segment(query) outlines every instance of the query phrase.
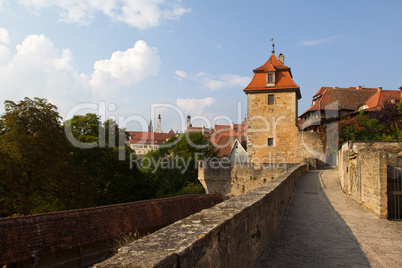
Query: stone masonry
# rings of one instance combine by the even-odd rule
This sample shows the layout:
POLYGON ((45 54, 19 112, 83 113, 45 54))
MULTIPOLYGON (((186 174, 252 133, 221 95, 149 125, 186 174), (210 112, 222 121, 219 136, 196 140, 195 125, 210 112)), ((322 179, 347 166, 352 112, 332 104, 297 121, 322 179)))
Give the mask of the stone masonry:
POLYGON ((257 169, 250 163, 231 163, 219 162, 213 163, 203 161, 205 162, 199 162, 198 171, 198 180, 200 181, 207 193, 218 193, 222 195, 222 197, 227 198, 240 195, 251 190, 259 187, 272 180, 277 177, 289 168, 291 165, 284 164, 270 165, 263 165, 257 169))
POLYGON ((293 80, 290 68, 284 64, 284 59, 283 55, 277 59, 273 50, 273 53, 266 63, 257 69, 253 70, 254 76, 251 82, 244 90, 247 95, 247 152, 249 157, 249 161, 257 165, 261 163, 301 163, 306 157, 314 157, 323 160, 323 147, 318 133, 311 133, 307 134, 299 130, 298 123, 298 101, 301 97, 300 88, 293 80))
POLYGON ((402 142, 361 141, 350 141, 343 144, 339 154, 339 173, 340 185, 345 194, 349 195, 356 201, 381 218, 388 218, 388 202, 387 187, 388 167, 402 167, 402 158, 398 158, 397 155, 401 150, 402 142))
POLYGON ((249 155, 249 160, 254 163, 299 163, 308 157, 322 158, 323 149, 320 140, 319 133, 311 132, 300 132, 297 126, 297 98, 295 92, 279 92, 274 94, 268 93, 252 94, 248 94, 248 118, 247 141, 247 151, 249 155), (273 95, 275 100, 275 105, 267 105, 265 101, 268 95, 273 95), (273 138, 273 146, 268 146, 267 142, 269 138, 273 138))
POLYGON ((253 267, 256 261, 266 247, 280 223, 295 186, 302 174, 307 171, 308 165, 304 164, 293 167, 288 171, 261 187, 225 201, 213 207, 176 222, 162 229, 132 243, 120 249, 118 253, 111 258, 93 266, 97 268, 118 267, 253 267))

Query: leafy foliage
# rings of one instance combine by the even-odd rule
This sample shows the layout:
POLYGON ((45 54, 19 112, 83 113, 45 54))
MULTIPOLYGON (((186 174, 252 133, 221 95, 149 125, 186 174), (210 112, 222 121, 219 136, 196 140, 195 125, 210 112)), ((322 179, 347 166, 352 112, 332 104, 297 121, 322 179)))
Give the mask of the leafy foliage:
POLYGON ((73 160, 69 153, 69 146, 60 127, 60 119, 55 106, 42 99, 37 98, 33 100, 26 98, 18 103, 10 101, 5 101, 5 113, 1 116, 0 145, 0 203, 2 208, 1 215, 24 214, 22 215, 81 207, 94 205, 94 199, 93 182, 85 176, 85 172, 81 169, 72 167, 73 160))
POLYGON ((400 102, 397 102, 385 101, 383 107, 377 111, 373 111, 367 114, 367 117, 371 119, 377 119, 386 129, 391 127, 391 125, 395 125, 395 123, 397 124, 400 129, 402 126, 401 118, 401 114, 398 107, 399 103, 400 102))
POLYGON ((339 140, 340 144, 348 140, 380 140, 384 129, 384 126, 380 124, 377 119, 370 119, 362 113, 354 117, 343 119, 339 122, 339 140))
POLYGON ((71 146, 70 149, 73 155, 75 165, 85 170, 92 181, 96 182, 96 190, 97 194, 96 201, 96 205, 104 205, 142 200, 150 198, 153 195, 145 189, 147 189, 145 178, 140 172, 136 166, 130 168, 129 159, 133 151, 125 146, 116 146, 125 141, 128 136, 124 129, 120 129, 114 121, 108 120, 102 125, 97 114, 86 114, 85 116, 77 115, 64 123, 64 129, 69 128, 74 138, 80 142, 89 143, 96 143, 96 147, 83 148, 71 146), (119 161, 119 154, 122 150, 124 154, 124 159, 119 161))
MULTIPOLYGON (((393 103, 386 101, 383 108, 376 111, 370 111, 367 115, 363 112, 360 112, 357 116, 344 118, 335 124, 327 124, 320 126, 319 131, 321 135, 321 140, 325 143, 328 141, 334 141, 338 138, 338 148, 327 148, 337 150, 345 142, 349 140, 384 140, 382 141, 402 140, 402 104, 397 102, 393 103)), ((332 142, 332 144, 336 144, 336 142, 332 142)))
POLYGON ((110 119, 102 123, 96 114, 77 115, 61 124, 59 115, 55 106, 40 98, 31 99, 26 98, 18 103, 5 101, 5 112, 0 118, 0 218, 15 215, 24 215, 135 201, 184 194, 204 193, 203 188, 197 180, 196 153, 202 158, 215 155, 213 148, 201 133, 194 133, 172 138, 162 150, 149 152, 141 162, 146 165, 140 170, 137 165, 130 165, 131 160, 139 162, 132 150, 123 143, 128 139, 128 134, 110 119))
POLYGON ((165 146, 157 151, 146 154, 143 160, 143 166, 147 167, 142 170, 149 178, 153 183, 156 192, 155 197, 172 196, 183 194, 200 193, 204 193, 204 190, 198 180, 197 160, 201 160, 208 157, 215 157, 217 154, 212 145, 204 135, 200 132, 185 133, 178 136, 174 136, 169 139, 165 146))

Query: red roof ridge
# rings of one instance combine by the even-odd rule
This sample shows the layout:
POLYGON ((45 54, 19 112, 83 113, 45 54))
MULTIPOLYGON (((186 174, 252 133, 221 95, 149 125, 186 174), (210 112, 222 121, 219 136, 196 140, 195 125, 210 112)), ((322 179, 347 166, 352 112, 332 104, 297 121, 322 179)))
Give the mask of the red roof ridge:
POLYGON ((265 64, 253 70, 254 73, 258 72, 262 72, 266 71, 270 64, 271 66, 271 63, 276 70, 281 69, 290 69, 289 67, 283 64, 279 61, 275 55, 276 54, 272 54, 265 64))
POLYGON ((276 68, 271 64, 273 63, 271 63, 266 70, 266 71, 271 72, 277 71, 276 70, 276 68))
POLYGON ((109 240, 130 232, 141 231, 147 231, 160 228, 223 201, 222 197, 218 194, 203 194, 201 195, 186 195, 167 198, 146 200, 128 203, 74 210, 0 219, 0 236, 3 240, 0 244, 0 265, 11 264, 38 257, 46 256, 69 249, 109 240))

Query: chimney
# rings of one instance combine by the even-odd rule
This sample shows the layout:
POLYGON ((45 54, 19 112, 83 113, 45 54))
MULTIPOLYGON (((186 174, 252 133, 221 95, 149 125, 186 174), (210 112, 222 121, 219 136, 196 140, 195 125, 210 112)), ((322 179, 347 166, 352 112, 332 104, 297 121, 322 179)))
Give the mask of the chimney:
POLYGON ((278 60, 283 64, 284 64, 284 56, 281 52, 278 56, 278 60))
POLYGON ((377 90, 377 91, 381 91, 382 89, 382 87, 378 87, 377 90))
POLYGON ((232 131, 234 128, 234 123, 232 121, 231 126, 232 131))
POLYGON ((340 88, 338 87, 333 87, 333 89, 338 90, 340 88))
POLYGON ((357 85, 356 90, 361 90, 362 88, 362 86, 358 86, 357 85))
POLYGON ((205 133, 205 126, 202 126, 202 135, 206 134, 205 133))
POLYGON ((400 96, 402 100, 402 86, 400 87, 399 88, 401 92, 401 96, 400 96))

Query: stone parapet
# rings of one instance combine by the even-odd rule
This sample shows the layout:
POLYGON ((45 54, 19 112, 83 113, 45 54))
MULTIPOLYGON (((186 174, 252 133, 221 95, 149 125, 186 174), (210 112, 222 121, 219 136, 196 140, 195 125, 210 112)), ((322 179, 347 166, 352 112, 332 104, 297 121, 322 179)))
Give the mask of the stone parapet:
POLYGON ((109 259, 94 266, 99 268, 104 267, 252 267, 267 245, 272 237, 282 218, 295 186, 300 176, 308 170, 308 164, 302 164, 292 168, 275 179, 258 188, 244 194, 225 201, 211 208, 207 209, 181 220, 130 244, 120 249, 116 255, 109 259))

